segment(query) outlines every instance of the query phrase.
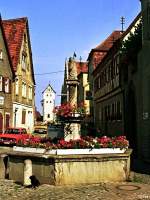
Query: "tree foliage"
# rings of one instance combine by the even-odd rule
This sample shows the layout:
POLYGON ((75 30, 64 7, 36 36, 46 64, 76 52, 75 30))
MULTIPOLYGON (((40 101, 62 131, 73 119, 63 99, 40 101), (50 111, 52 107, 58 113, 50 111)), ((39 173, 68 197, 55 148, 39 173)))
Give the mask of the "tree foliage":
POLYGON ((122 52, 122 56, 124 57, 128 57, 130 59, 134 59, 137 55, 137 54, 142 47, 142 21, 141 19, 139 23, 135 28, 135 30, 133 34, 131 31, 127 40, 123 41, 121 52, 122 52))

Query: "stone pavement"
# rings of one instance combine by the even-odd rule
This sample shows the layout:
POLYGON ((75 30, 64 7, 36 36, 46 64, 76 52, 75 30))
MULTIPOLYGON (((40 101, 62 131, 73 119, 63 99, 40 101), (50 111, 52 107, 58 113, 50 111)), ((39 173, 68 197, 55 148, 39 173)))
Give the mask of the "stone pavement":
POLYGON ((44 184, 35 189, 28 188, 24 188, 24 187, 15 183, 11 180, 5 180, 0 180, 0 200, 5 200, 3 199, 10 200, 94 200, 146 200, 150 200, 150 185, 146 184, 136 183, 131 182, 119 183, 105 183, 88 185, 68 186, 55 186, 44 184))

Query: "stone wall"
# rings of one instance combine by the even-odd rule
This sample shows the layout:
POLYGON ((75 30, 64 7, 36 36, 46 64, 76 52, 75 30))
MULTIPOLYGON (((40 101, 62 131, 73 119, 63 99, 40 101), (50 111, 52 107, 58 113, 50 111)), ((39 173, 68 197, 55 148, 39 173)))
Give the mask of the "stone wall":
POLYGON ((8 173, 7 169, 8 165, 8 155, 4 154, 0 154, 0 179, 4 179, 7 178, 7 173, 8 173))
POLYGON ((9 178, 18 182, 24 183, 24 164, 26 159, 31 160, 32 164, 32 174, 39 180, 41 184, 43 183, 55 185, 59 185, 80 184, 84 183, 88 184, 104 182, 111 181, 126 181, 128 178, 130 170, 130 158, 131 150, 127 150, 124 154, 112 154, 90 155, 69 155, 63 156, 53 155, 33 154, 29 153, 13 152, 9 153, 9 178))
POLYGON ((9 179, 14 180, 23 184, 24 182, 24 176, 25 160, 31 160, 32 164, 32 174, 36 176, 36 177, 40 182, 42 184, 54 184, 54 162, 53 158, 43 157, 45 156, 39 155, 33 155, 25 153, 21 154, 22 153, 16 154, 18 153, 14 154, 9 156, 9 179))

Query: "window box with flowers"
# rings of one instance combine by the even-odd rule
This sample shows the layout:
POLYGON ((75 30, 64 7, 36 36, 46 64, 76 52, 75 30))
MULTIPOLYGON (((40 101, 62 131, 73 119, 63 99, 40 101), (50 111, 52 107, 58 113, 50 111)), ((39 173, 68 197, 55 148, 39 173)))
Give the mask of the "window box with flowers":
POLYGON ((41 141, 44 140, 39 141, 35 138, 34 137, 29 140, 31 141, 19 141, 18 145, 12 148, 14 149, 12 150, 16 151, 32 153, 53 154, 54 155, 80 155, 95 154, 124 153, 128 147, 129 146, 129 142, 127 141, 125 136, 121 136, 115 137, 110 138, 106 136, 104 136, 100 138, 94 138, 89 136, 76 140, 64 141, 66 140, 61 139, 56 143, 55 143, 50 139, 45 140, 45 142, 41 141))
MULTIPOLYGON (((20 141, 14 149, 15 152, 10 152, 9 155, 11 160, 10 165, 11 170, 9 174, 12 180, 20 181, 20 176, 24 181, 24 173, 22 173, 22 167, 25 163, 26 160, 30 161, 30 165, 29 169, 35 176, 41 178, 38 180, 42 183, 58 185, 65 185, 80 184, 87 183, 85 184, 99 183, 107 181, 111 182, 116 181, 123 181, 127 180, 129 175, 130 169, 130 155, 132 151, 128 148, 129 144, 124 136, 109 138, 105 136, 100 138, 85 137, 78 140, 74 140, 66 141, 62 139, 56 141, 42 138, 40 142, 36 141, 34 137, 29 141, 20 141), (14 172, 16 169, 16 162, 17 164, 17 177, 14 172), (38 152, 41 148, 42 153, 38 152), (50 173, 46 172, 50 171, 50 173), (22 146, 24 149, 23 151, 22 146)), ((24 168, 25 173, 26 168, 24 168)))

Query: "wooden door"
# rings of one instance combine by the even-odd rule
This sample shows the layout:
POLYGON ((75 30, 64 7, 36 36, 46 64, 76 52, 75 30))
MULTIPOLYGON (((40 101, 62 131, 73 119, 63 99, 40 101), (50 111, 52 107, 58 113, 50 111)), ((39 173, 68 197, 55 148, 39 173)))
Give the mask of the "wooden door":
POLYGON ((4 132, 3 131, 3 116, 0 112, 0 133, 4 132))
POLYGON ((8 128, 10 124, 10 115, 8 114, 6 114, 6 127, 4 128, 8 128))

